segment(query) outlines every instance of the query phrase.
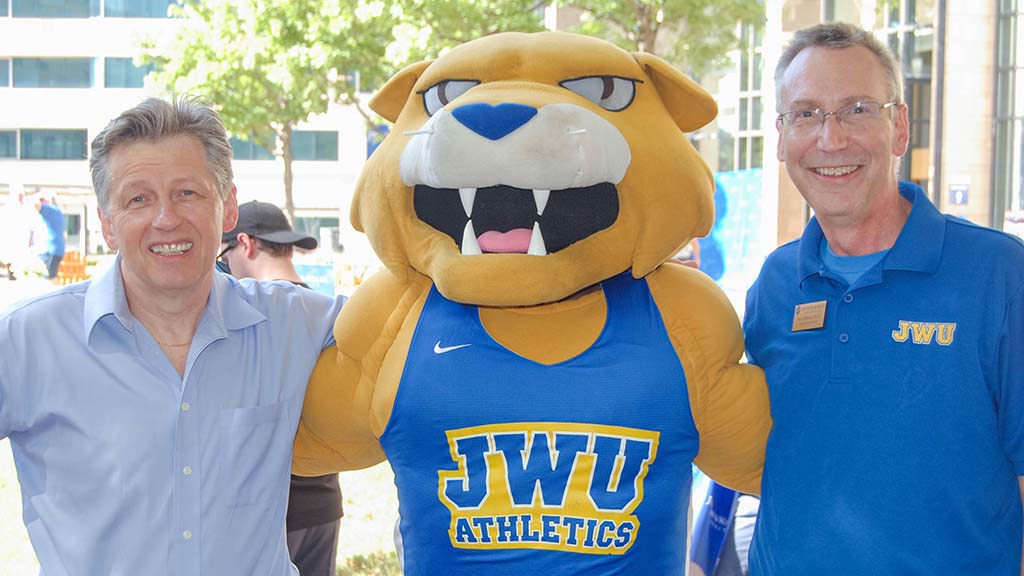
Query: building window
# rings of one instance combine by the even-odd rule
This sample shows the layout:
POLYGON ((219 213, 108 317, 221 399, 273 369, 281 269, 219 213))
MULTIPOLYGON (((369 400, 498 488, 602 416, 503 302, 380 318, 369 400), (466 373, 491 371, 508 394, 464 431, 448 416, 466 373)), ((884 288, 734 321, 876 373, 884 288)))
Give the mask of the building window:
MULTIPOLYGON (((732 169, 737 170, 742 170, 762 167, 763 163, 763 136, 746 136, 735 139, 736 149, 736 157, 737 161, 732 165, 732 169)), ((724 168, 727 166, 723 166, 719 168, 724 168)))
POLYGON ((93 59, 89 58, 13 58, 13 86, 17 88, 90 88, 93 83, 93 59))
POLYGON ((913 106, 914 113, 910 118, 910 145, 912 149, 925 149, 930 148, 931 108, 932 91, 930 79, 926 80, 915 78, 907 81, 907 90, 904 95, 909 107, 913 106))
POLYGON ((0 17, 4 17, 8 16, 8 4, 7 0, 0 0, 0 17))
POLYGON ((111 58, 109 57, 104 59, 104 86, 107 88, 143 88, 146 75, 152 70, 152 66, 136 66, 133 62, 132 58, 111 58))
POLYGON ((734 119, 735 133, 720 128, 724 125, 731 125, 720 121, 719 139, 718 170, 722 171, 743 170, 761 167, 763 163, 763 140, 764 130, 763 87, 762 83, 764 62, 762 50, 763 38, 763 23, 742 24, 740 30, 742 45, 738 60, 739 88, 734 119))
POLYGON ((294 228, 297 233, 314 237, 319 239, 320 228, 338 228, 340 224, 339 217, 323 216, 307 216, 297 215, 295 219, 295 224, 294 228))
POLYGON ((340 222, 339 218, 335 216, 303 215, 296 215, 294 224, 294 228, 297 233, 317 238, 318 242, 322 240, 330 245, 323 245, 320 247, 337 252, 342 250, 339 239, 339 230, 340 222), (320 233, 324 229, 329 231, 325 234, 320 233))
POLYGON ((82 219, 81 214, 67 213, 65 215, 65 235, 69 238, 79 236, 81 228, 81 223, 82 219))
POLYGON ((168 18, 168 6, 177 3, 173 0, 106 0, 105 5, 104 15, 108 17, 141 18, 168 18))
POLYGON ((293 131, 291 137, 291 146, 294 160, 338 161, 338 133, 334 131, 293 131))
POLYGON ((735 139, 729 131, 723 129, 719 129, 718 134, 718 162, 717 169, 720 171, 729 171, 734 169, 736 162, 736 158, 735 139))
POLYGON ((16 131, 0 131, 0 158, 17 158, 16 143, 16 131))
MULTIPOLYGON (((85 18, 99 16, 100 12, 100 0, 11 0, 12 14, 15 17, 42 18, 85 18)), ((0 1, 6 3, 5 0, 0 1)))
POLYGON ((1001 229, 1012 221, 1015 228, 1024 230, 1024 41, 1020 38, 1024 28, 1024 0, 1000 0, 996 42, 997 46, 995 98, 995 136, 993 150, 993 189, 995 194, 993 224, 1001 229))
POLYGON ((0 59, 0 88, 10 87, 10 60, 6 59, 0 59))
POLYGON ((248 140, 244 140, 233 136, 230 140, 234 160, 274 160, 274 154, 262 147, 248 140))
POLYGON ((913 181, 926 187, 931 159, 930 146, 932 91, 932 61, 934 50, 935 0, 890 0, 884 4, 884 10, 876 11, 876 26, 885 37, 886 42, 899 61, 904 75, 904 100, 907 105, 911 131, 910 151, 899 167, 899 179, 913 181))
POLYGON ((21 159, 29 160, 36 159, 59 160, 83 160, 87 158, 87 135, 86 130, 30 130, 22 129, 21 134, 21 159))

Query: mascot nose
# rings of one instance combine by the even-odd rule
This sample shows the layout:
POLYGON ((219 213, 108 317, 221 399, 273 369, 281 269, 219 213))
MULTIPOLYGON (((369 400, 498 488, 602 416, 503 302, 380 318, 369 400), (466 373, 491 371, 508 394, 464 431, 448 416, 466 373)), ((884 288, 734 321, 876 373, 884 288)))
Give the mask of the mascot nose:
POLYGON ((537 114, 537 109, 533 107, 514 103, 504 103, 493 106, 487 103, 474 103, 461 106, 452 110, 452 115, 462 124, 476 133, 491 140, 498 140, 509 134, 525 124, 537 114))

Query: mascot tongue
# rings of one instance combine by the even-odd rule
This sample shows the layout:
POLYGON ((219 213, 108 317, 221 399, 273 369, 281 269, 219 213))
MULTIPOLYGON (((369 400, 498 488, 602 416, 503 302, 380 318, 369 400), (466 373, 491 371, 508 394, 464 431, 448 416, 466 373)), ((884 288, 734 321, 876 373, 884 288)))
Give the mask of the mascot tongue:
POLYGON ((526 228, 517 228, 504 233, 495 231, 489 231, 482 234, 478 237, 478 243, 481 251, 493 253, 527 253, 529 249, 531 239, 532 231, 526 228))

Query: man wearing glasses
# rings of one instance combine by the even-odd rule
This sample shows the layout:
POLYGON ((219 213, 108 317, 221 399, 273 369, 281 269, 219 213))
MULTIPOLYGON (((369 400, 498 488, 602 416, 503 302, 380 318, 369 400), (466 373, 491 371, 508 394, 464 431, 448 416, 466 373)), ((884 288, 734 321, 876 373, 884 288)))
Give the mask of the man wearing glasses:
POLYGON ((898 64, 884 46, 858 27, 833 23, 797 31, 776 69, 779 138, 778 157, 815 214, 801 237, 770 254, 747 299, 745 330, 749 359, 766 371, 774 425, 768 442, 760 511, 750 561, 753 576, 953 574, 1020 575, 1024 451, 1024 244, 1009 235, 940 214, 917 185, 896 181, 897 164, 908 145, 908 116, 898 64))

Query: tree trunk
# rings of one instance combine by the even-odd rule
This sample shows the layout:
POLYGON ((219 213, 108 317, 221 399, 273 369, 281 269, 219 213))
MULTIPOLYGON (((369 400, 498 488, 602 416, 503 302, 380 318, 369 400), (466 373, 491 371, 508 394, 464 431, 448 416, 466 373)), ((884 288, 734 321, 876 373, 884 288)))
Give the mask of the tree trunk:
POLYGON ((290 223, 294 228, 295 218, 295 210, 293 198, 293 171, 292 167, 293 159, 293 155, 291 143, 292 127, 291 123, 286 123, 282 127, 278 136, 282 150, 282 156, 284 172, 284 211, 290 223))
POLYGON ((657 5, 643 4, 637 4, 636 38, 638 51, 653 54, 657 54, 656 43, 659 25, 658 18, 658 13, 660 9, 657 5))

